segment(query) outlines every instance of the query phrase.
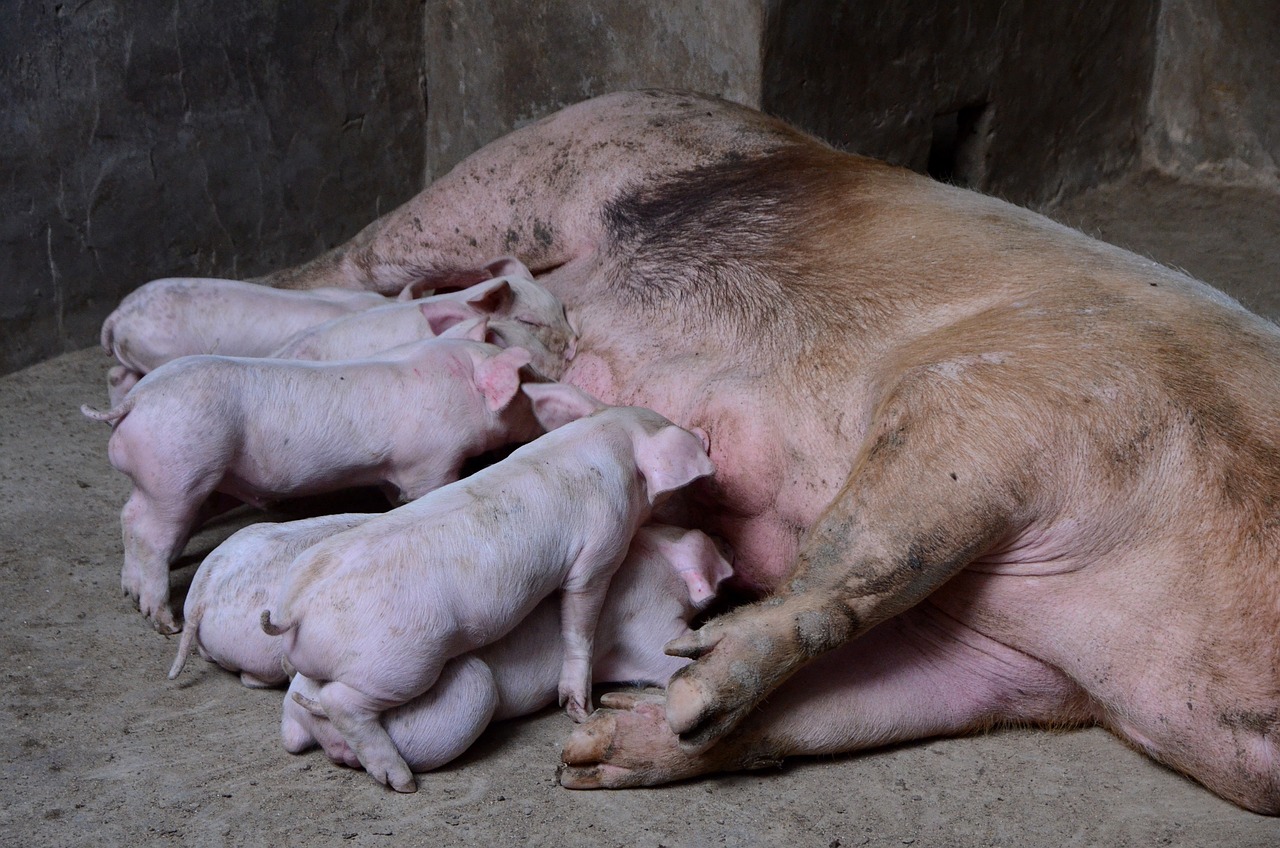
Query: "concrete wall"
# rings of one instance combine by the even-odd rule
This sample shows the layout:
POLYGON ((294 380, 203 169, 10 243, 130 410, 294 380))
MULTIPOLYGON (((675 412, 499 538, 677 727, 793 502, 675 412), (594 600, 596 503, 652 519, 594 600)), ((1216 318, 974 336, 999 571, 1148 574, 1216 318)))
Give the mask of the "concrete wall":
POLYGON ((612 91, 652 87, 690 88, 758 108, 761 85, 760 49, 766 8, 762 0, 657 0, 653 2, 614 2, 607 0, 430 0, 425 8, 426 72, 429 108, 427 128, 427 172, 434 178, 444 173, 466 155, 491 140, 575 102, 612 91))
POLYGON ((1159 14, 1157 59, 1148 111, 1149 126, 1144 147, 1148 163, 1173 174, 1231 182, 1280 182, 1280 4, 1273 0, 1163 0, 1159 14))
POLYGON ((101 320, 124 294, 148 279, 165 276, 246 276, 300 260, 345 239, 374 217, 407 199, 420 188, 424 160, 421 9, 416 0, 350 0, 321 4, 290 0, 220 0, 216 3, 104 0, 88 3, 11 0, 0 36, 0 373, 96 341, 101 320))

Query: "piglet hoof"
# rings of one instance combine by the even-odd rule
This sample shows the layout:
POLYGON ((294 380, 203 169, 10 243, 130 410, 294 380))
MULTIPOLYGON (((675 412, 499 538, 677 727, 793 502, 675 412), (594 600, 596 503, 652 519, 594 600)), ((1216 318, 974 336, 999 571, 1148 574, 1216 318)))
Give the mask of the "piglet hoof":
POLYGON ((564 746, 558 776, 561 786, 572 789, 624 788, 655 785, 690 777, 713 770, 715 766, 704 756, 688 756, 680 748, 678 740, 667 724, 663 699, 660 695, 641 693, 608 693, 601 698, 601 706, 583 723, 576 727, 564 746))
POLYGON ((149 620, 156 631, 164 635, 171 635, 181 632, 182 626, 176 619, 166 603, 160 602, 150 603, 144 600, 140 604, 140 609, 149 620))
POLYGON ((559 703, 565 710, 568 716, 576 723, 581 723, 589 717, 592 711, 589 698, 584 698, 581 694, 562 690, 559 697, 559 703))

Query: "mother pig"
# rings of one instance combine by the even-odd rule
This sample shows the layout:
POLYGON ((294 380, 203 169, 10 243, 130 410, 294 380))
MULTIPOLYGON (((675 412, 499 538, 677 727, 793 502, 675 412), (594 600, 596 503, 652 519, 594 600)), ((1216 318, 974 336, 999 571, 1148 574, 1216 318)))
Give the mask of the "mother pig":
POLYGON ((263 280, 281 287, 348 286, 392 293, 411 283, 444 281, 498 253, 517 254, 568 306, 581 340, 565 379, 613 404, 640 404, 709 434, 718 475, 699 489, 684 521, 729 540, 747 587, 769 596, 711 622, 671 650, 697 659, 672 680, 664 703, 617 697, 568 741, 561 778, 569 786, 632 786, 775 761, 784 755, 841 751, 1010 722, 1103 725, 1131 744, 1249 810, 1280 814, 1280 330, 1200 282, 1000 201, 833 149, 757 112, 680 92, 614 94, 579 104, 494 142, 339 249, 263 280))

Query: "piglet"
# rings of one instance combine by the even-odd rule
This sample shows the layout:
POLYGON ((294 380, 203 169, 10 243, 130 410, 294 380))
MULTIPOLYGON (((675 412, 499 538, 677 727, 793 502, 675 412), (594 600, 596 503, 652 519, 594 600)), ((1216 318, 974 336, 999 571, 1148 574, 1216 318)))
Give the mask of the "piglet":
MULTIPOLYGON (((409 768, 418 773, 440 767, 465 751, 491 722, 531 714, 551 703, 556 696, 560 669, 564 661, 559 604, 548 597, 526 619, 499 641, 447 661, 433 687, 404 705, 384 713, 381 720, 391 740, 409 768)), ((664 642, 689 634, 688 621, 709 603, 721 581, 731 575, 731 563, 711 539, 699 531, 663 525, 645 525, 636 533, 625 559, 610 583, 595 634, 594 681, 662 686, 687 660, 664 654, 664 642)), ((297 754, 319 743, 332 761, 359 768, 359 760, 325 715, 317 699, 320 685, 302 674, 294 675, 284 702, 281 732, 285 749, 297 754)))
POLYGON ((202 657, 240 675, 241 682, 249 688, 264 688, 279 685, 287 680, 282 661, 284 657, 282 639, 265 634, 260 627, 260 611, 275 598, 296 556, 316 543, 367 521, 372 515, 351 513, 316 517, 281 523, 258 523, 237 531, 212 551, 199 566, 186 596, 182 638, 168 677, 177 679, 194 647, 202 657))
POLYGON ((502 461, 308 550, 295 564, 277 605, 263 612, 263 627, 270 634, 285 634, 287 656, 297 671, 321 684, 316 700, 368 773, 399 791, 415 791, 414 776, 380 722, 382 713, 405 704, 430 689, 447 661, 500 639, 555 590, 562 590, 561 621, 564 658, 557 693, 573 718, 581 720, 589 710, 593 633, 609 582, 636 532, 660 498, 714 471, 701 437, 678 427, 654 411, 636 407, 606 407, 573 387, 560 384, 525 384, 540 422, 551 429, 569 408, 581 417, 516 450, 502 461))
POLYGON ((344 487, 380 484, 409 500, 457 478, 464 460, 504 445, 531 439, 541 431, 519 391, 519 370, 530 358, 522 348, 502 349, 467 339, 439 338, 398 349, 382 358, 338 363, 318 363, 212 356, 185 357, 162 366, 144 377, 118 406, 105 413, 82 406, 85 415, 114 425, 107 452, 114 467, 131 478, 135 487, 122 512, 125 558, 121 585, 162 633, 177 630, 168 602, 168 565, 179 555, 207 497, 218 491, 259 507, 274 499, 333 491, 344 487))
POLYGON ((480 316, 489 317, 488 341, 502 347, 520 346, 530 351, 534 368, 551 379, 558 379, 574 351, 575 335, 567 320, 564 306, 555 296, 536 283, 526 267, 512 259, 491 262, 486 269, 506 271, 505 275, 472 286, 460 291, 397 303, 338 318, 303 331, 272 353, 277 358, 330 361, 366 357, 399 345, 439 335, 445 328, 465 319, 480 316))
POLYGON ((104 322, 101 332, 101 346, 121 363, 108 373, 108 391, 114 407, 142 376, 177 357, 196 354, 217 354, 233 356, 266 356, 300 331, 347 315, 391 303, 390 299, 371 292, 338 288, 319 288, 306 291, 282 290, 240 281, 206 278, 165 278, 146 283, 128 295, 104 322))

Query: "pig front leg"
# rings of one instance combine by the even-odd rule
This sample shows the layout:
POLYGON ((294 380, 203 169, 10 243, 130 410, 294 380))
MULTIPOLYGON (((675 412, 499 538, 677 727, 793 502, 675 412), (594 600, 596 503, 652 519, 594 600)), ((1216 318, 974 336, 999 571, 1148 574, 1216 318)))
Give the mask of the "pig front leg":
POLYGON ((684 750, 693 753, 704 751, 742 720, 761 699, 803 665, 918 603, 1021 521, 1032 483, 1024 441, 1005 432, 983 409, 983 393, 977 384, 966 385, 964 394, 950 387, 932 387, 924 377, 902 385, 881 403, 843 489, 816 521, 802 543, 792 580, 775 595, 716 619, 689 635, 668 645, 667 652, 696 660, 675 675, 668 686, 666 715, 684 750))
POLYGON ((927 602, 874 628, 860 639, 828 653, 792 676, 720 743, 701 753, 686 753, 668 724, 663 698, 657 694, 609 693, 601 698, 601 709, 576 728, 564 747, 559 775, 562 786, 578 789, 615 788, 655 785, 705 774, 778 766, 784 757, 841 753, 941 735, 960 735, 1004 723, 1071 725, 1092 721, 1096 716, 1086 694, 1062 672, 971 630, 927 602))

